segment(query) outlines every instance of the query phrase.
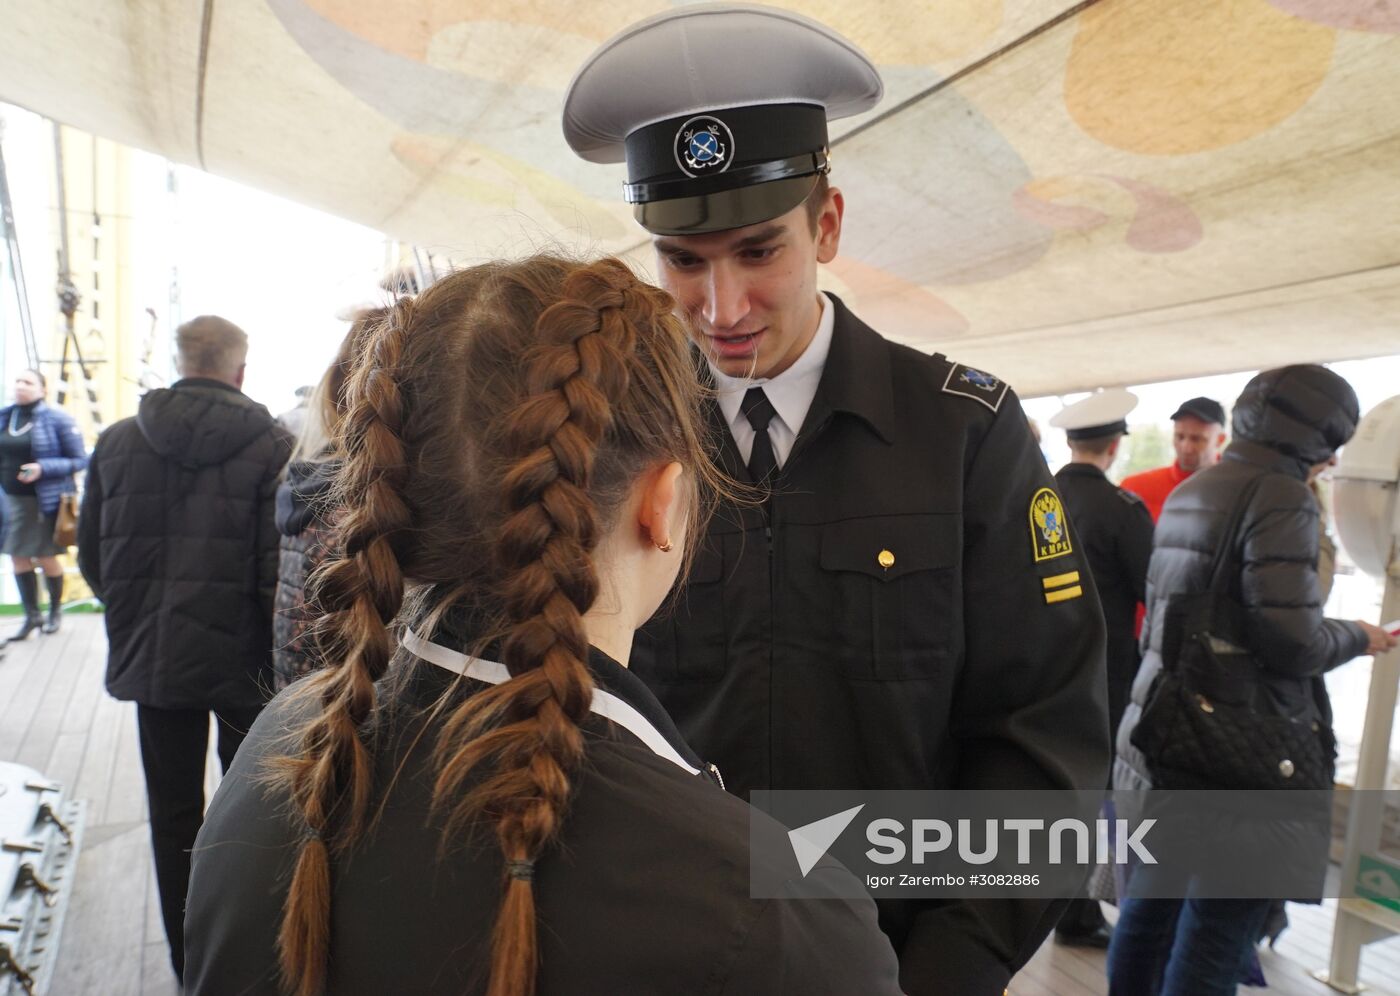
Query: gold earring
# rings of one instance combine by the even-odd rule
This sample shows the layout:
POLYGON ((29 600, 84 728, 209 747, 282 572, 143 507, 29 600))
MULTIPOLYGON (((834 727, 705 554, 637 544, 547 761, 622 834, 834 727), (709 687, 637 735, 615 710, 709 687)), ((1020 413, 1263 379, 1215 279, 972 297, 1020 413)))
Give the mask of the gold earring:
POLYGON ((671 542, 669 540, 663 544, 655 544, 656 548, 661 552, 666 553, 670 553, 673 547, 671 542))

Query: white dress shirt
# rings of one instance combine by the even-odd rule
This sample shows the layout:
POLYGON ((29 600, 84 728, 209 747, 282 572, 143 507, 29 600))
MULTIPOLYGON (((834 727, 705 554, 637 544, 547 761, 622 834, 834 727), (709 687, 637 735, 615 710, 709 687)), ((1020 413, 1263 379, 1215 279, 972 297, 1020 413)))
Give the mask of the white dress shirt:
POLYGON ((711 365, 717 388, 717 401, 745 463, 749 461, 756 432, 740 409, 744 395, 752 387, 761 386, 777 414, 768 425, 768 432, 778 467, 784 466, 791 451, 813 400, 828 356, 834 330, 834 306, 824 293, 818 294, 821 313, 815 335, 804 351, 791 366, 775 377, 750 379, 730 377, 711 365))

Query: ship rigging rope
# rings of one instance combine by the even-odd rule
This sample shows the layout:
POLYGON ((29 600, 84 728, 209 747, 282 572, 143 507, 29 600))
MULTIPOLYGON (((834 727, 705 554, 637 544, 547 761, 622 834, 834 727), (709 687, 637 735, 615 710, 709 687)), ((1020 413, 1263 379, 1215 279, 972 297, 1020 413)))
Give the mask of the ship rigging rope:
POLYGON ((0 129, 0 226, 3 226, 12 279, 15 287, 19 318, 27 362, 30 367, 37 368, 39 361, 37 344, 34 333, 14 215, 3 151, 3 129, 0 129))

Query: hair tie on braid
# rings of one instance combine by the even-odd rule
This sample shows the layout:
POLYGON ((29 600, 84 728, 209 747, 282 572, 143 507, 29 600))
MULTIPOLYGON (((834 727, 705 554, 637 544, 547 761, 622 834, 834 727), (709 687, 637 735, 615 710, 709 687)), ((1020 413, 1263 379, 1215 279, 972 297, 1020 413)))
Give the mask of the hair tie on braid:
POLYGON ((535 863, 532 859, 508 861, 506 867, 506 874, 513 879, 528 882, 532 882, 534 878, 535 863))

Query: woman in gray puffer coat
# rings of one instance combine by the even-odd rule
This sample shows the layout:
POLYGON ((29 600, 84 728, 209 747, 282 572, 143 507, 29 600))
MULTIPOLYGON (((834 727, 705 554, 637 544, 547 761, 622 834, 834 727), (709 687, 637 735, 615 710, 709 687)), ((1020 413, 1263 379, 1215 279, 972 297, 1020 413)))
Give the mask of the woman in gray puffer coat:
MULTIPOLYGON (((1356 394, 1341 377, 1319 365, 1300 365, 1265 371, 1250 380, 1233 412, 1233 439, 1219 464, 1194 474, 1169 496, 1157 526, 1147 584, 1142 663, 1118 735, 1113 788, 1123 792, 1152 788, 1148 764, 1131 740, 1155 677, 1161 672, 1167 606, 1172 596, 1207 591, 1214 553, 1224 543, 1240 566, 1233 593, 1245 610, 1249 647, 1261 666, 1260 679, 1285 715, 1330 728, 1331 708, 1322 675, 1359 654, 1380 652, 1394 645, 1394 638, 1369 623, 1324 618, 1317 576, 1319 509, 1307 484, 1354 433, 1360 416, 1356 394), (1258 481, 1234 535, 1225 535, 1236 498, 1258 481)), ((1110 995, 1201 996, 1233 993, 1271 903, 1268 899, 1163 899, 1125 898, 1109 955, 1110 995)))
POLYGON ((307 603, 308 578, 332 555, 333 529, 336 508, 335 481, 340 466, 338 434, 345 414, 347 380, 358 351, 384 312, 382 308, 358 312, 334 359, 311 396, 300 436, 276 498, 276 525, 280 535, 278 577, 275 599, 273 663, 275 691, 280 691, 319 665, 311 627, 315 612, 307 603))

